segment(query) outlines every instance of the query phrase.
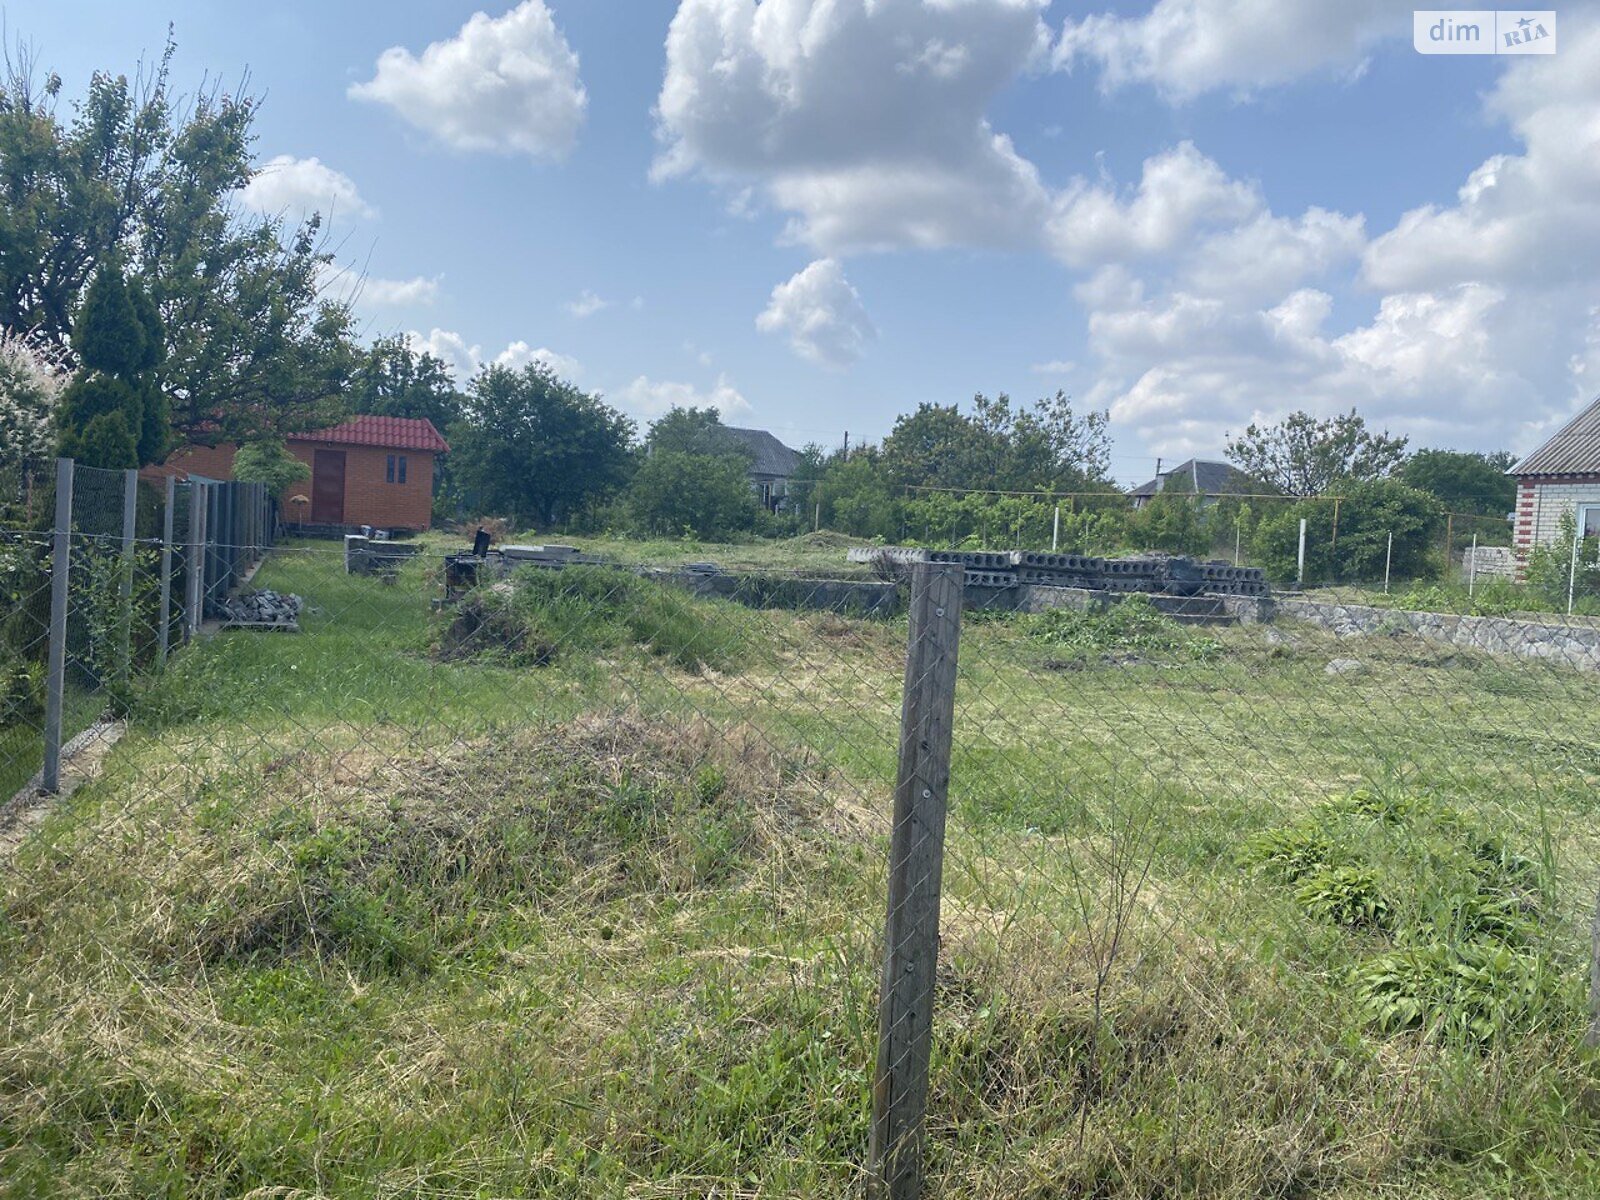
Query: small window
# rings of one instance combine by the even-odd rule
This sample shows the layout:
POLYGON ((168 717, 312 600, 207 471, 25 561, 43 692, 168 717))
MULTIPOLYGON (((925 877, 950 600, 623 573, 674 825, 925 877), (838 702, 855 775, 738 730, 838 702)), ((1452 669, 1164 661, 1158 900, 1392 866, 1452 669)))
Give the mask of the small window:
POLYGON ((386 472, 386 482, 393 483, 396 481, 396 455, 387 455, 386 472))
POLYGON ((398 456, 398 467, 396 481, 401 484, 407 483, 407 460, 406 456, 398 456))
POLYGON ((1578 522, 1582 537, 1586 539, 1600 537, 1600 504, 1579 504, 1578 509, 1578 522))

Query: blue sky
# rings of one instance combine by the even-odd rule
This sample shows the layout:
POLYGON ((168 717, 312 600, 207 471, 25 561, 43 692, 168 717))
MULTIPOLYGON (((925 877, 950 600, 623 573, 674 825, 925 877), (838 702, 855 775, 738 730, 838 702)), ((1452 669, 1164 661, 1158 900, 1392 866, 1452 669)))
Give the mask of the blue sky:
POLYGON ((1059 387, 1112 415, 1115 478, 1138 483, 1162 456, 1219 455, 1226 433, 1300 407, 1326 413, 1353 406, 1419 444, 1526 449, 1600 387, 1600 22, 1593 5, 1561 8, 1553 57, 1421 57, 1411 46, 1412 8, 1369 0, 1160 0, 1094 5, 998 0, 530 0, 521 4, 68 1, 6 7, 7 26, 79 95, 91 69, 128 70, 175 26, 177 84, 249 78, 265 99, 258 126, 262 173, 243 200, 271 211, 329 210, 341 262, 366 280, 357 305, 369 333, 407 332, 469 373, 475 362, 540 355, 643 420, 674 402, 719 404, 730 422, 768 427, 792 443, 882 437, 900 411, 1002 390, 1025 400, 1059 387))

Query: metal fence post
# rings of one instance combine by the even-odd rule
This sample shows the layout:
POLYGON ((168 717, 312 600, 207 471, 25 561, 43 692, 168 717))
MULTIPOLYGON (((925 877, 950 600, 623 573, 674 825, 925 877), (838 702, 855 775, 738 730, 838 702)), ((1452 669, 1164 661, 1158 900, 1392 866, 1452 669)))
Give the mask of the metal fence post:
POLYGON ((55 525, 53 533, 50 626, 49 633, 42 791, 53 794, 59 791, 68 610, 74 463, 71 458, 57 458, 55 525))
POLYGON ((170 649, 171 595, 172 585, 172 555, 174 531, 174 512, 176 492, 176 477, 170 474, 166 477, 160 569, 158 652, 159 661, 164 664, 170 649))
POLYGON ((916 1200, 922 1189, 922 1138, 927 1099, 935 977, 939 936, 939 913, 964 571, 959 565, 919 564, 914 567, 893 828, 891 837, 885 959, 880 993, 878 1054, 874 1081, 869 1176, 873 1195, 881 1200, 916 1200))
POLYGON ((124 475, 123 518, 120 567, 119 604, 122 625, 119 667, 124 684, 132 675, 133 586, 135 571, 135 543, 138 473, 136 469, 126 469, 124 475))
POLYGON ((200 628, 204 589, 205 559, 204 550, 204 531, 206 515, 205 486, 191 478, 189 482, 189 546, 186 558, 186 594, 185 613, 186 639, 192 639, 197 635, 200 628))

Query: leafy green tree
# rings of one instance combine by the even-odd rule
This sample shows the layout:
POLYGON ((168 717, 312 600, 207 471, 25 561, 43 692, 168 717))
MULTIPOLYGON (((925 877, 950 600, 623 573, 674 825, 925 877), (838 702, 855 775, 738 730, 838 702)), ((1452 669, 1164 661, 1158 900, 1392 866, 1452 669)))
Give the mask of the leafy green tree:
POLYGON ((649 453, 639 465, 628 491, 628 510, 641 529, 654 533, 679 534, 686 532, 703 539, 719 539, 753 529, 762 511, 748 479, 745 463, 736 455, 686 453, 679 450, 660 450, 649 453))
POLYGON ((0 470, 15 469, 28 459, 41 458, 48 454, 55 439, 54 415, 59 398, 67 382, 65 376, 20 336, 0 333, 0 470))
POLYGON ((628 481, 633 461, 631 446, 635 425, 627 417, 559 377, 543 363, 531 363, 517 371, 503 366, 487 366, 470 384, 464 418, 450 429, 453 467, 462 503, 481 512, 500 512, 516 520, 550 526, 618 493, 628 481))
POLYGON ((822 524, 828 528, 862 537, 897 537, 902 522, 903 500, 892 488, 879 451, 876 447, 865 446, 832 456, 815 487, 813 504, 820 507, 822 524))
MULTIPOLYGON (((0 328, 26 332, 58 351, 74 347, 77 322, 95 323, 105 306, 86 302, 91 281, 119 262, 139 278, 165 320, 163 361, 143 369, 163 395, 180 436, 246 441, 260 435, 313 427, 338 415, 337 400, 356 364, 348 311, 321 299, 322 270, 331 257, 322 250, 319 217, 289 229, 277 218, 247 218, 237 211, 236 194, 251 178, 255 99, 211 89, 180 105, 169 90, 170 42, 157 67, 134 78, 97 72, 67 118, 58 114, 60 77, 40 74, 26 52, 8 62, 0 89, 0 328)), ((154 457, 159 412, 147 405, 152 416, 131 428, 146 457, 154 457)), ((124 347, 97 369, 124 374, 133 348, 124 347)))
POLYGON ((62 452, 91 467, 128 468, 161 460, 172 440, 165 403, 152 374, 163 359, 162 324, 153 302, 137 283, 130 287, 116 266, 105 266, 88 289, 72 342, 83 369, 64 393, 58 415, 62 452), (125 451, 124 434, 133 446, 131 457, 125 451))
POLYGON ((443 432, 462 417, 465 400, 445 363, 430 353, 416 350, 402 336, 378 338, 363 354, 347 394, 347 405, 352 413, 427 419, 443 432))
POLYGON ((1105 476, 1108 450, 1104 413, 1077 417, 1067 396, 1060 392, 1027 408, 1015 407, 1004 393, 993 399, 978 394, 969 415, 954 405, 921 404, 913 413, 901 415, 882 447, 882 463, 892 486, 982 490, 1076 490, 1105 476))
POLYGON ((1337 481, 1341 500, 1308 499, 1280 506, 1260 519, 1252 539, 1252 557, 1276 582, 1292 582, 1296 573, 1299 520, 1307 519, 1306 583, 1367 582, 1382 579, 1391 533, 1393 537, 1392 577, 1398 581, 1434 573, 1433 548, 1444 518, 1444 508, 1435 497, 1392 479, 1337 481), (1337 514, 1337 546, 1334 545, 1334 523, 1337 514))
POLYGON ((1200 506, 1194 497, 1163 491, 1150 499, 1143 507, 1128 514, 1125 520, 1125 536, 1136 549, 1190 555, 1203 555, 1210 549, 1210 539, 1202 517, 1200 506))
POLYGON ((127 379, 143 371, 153 355, 138 305, 134 302, 120 268, 112 263, 101 267, 88 288, 72 335, 72 345, 84 369, 127 379))
POLYGON ((1433 495, 1451 511, 1469 515, 1504 516, 1515 507, 1517 482, 1505 472, 1515 463, 1515 456, 1505 450, 1492 453, 1466 452, 1441 449, 1422 449, 1408 458, 1398 472, 1400 479, 1408 485, 1433 495))
POLYGON ((1261 483, 1295 496, 1316 496, 1327 492, 1335 481, 1381 479, 1393 473, 1404 460, 1407 439, 1367 431, 1364 419, 1354 410, 1320 421, 1302 410, 1292 413, 1277 425, 1247 427, 1243 435, 1228 442, 1227 456, 1242 472, 1261 483))
POLYGON ((137 443, 123 411, 113 410, 95 414, 83 425, 65 435, 61 443, 61 453, 83 465, 110 470, 122 470, 138 467, 137 443))
POLYGON ((282 440, 264 439, 239 446, 233 462, 233 477, 239 482, 264 483, 271 494, 280 493, 293 483, 311 477, 310 467, 292 454, 282 440))
POLYGON ((732 456, 748 464, 752 454, 745 443, 728 431, 715 408, 682 407, 675 406, 651 425, 646 438, 646 448, 651 454, 666 452, 694 455, 732 456))

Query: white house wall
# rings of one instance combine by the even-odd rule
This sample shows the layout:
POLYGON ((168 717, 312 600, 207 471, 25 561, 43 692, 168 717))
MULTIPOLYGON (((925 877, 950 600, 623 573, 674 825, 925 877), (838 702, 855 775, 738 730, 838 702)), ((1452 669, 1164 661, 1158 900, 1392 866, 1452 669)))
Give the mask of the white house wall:
POLYGON ((1515 545, 1520 557, 1534 546, 1549 544, 1559 540, 1562 515, 1575 515, 1577 506, 1586 503, 1600 504, 1600 476, 1556 481, 1523 480, 1519 485, 1515 529, 1515 545))

